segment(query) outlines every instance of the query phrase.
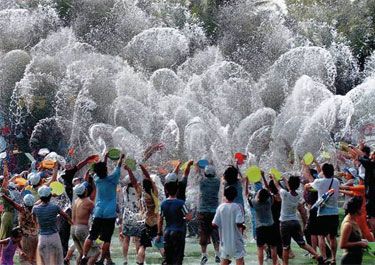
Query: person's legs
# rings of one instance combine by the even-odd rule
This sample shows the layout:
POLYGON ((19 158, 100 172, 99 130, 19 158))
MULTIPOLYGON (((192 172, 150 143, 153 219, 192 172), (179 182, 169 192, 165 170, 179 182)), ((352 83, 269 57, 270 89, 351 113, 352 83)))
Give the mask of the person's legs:
POLYGON ((220 265, 229 265, 230 264, 230 260, 226 259, 222 259, 220 265))
POLYGON ((271 253, 272 261, 273 265, 277 265, 278 263, 277 248, 276 246, 271 246, 271 253))
POLYGON ((145 253, 146 249, 145 247, 141 245, 139 248, 138 252, 137 253, 137 264, 143 264, 145 260, 145 253))
POLYGON ((329 235, 330 249, 331 247, 332 257, 332 261, 334 261, 335 263, 336 259, 337 247, 337 242, 336 235, 329 235))
POLYGON ((263 265, 264 259, 264 245, 262 246, 258 246, 257 249, 258 263, 259 265, 263 265))
POLYGON ((323 258, 323 259, 327 259, 326 249, 325 236, 321 235, 319 235, 318 238, 318 244, 320 251, 320 253, 323 258))
POLYGON ((244 265, 245 263, 244 262, 244 258, 243 257, 239 259, 236 259, 236 265, 244 265))
POLYGON ((175 248, 176 258, 175 260, 177 265, 181 265, 183 264, 185 245, 185 239, 186 233, 184 232, 176 232, 175 235, 175 242, 174 246, 175 248))
POLYGON ((287 248, 283 248, 283 255, 282 259, 283 261, 283 265, 288 265, 289 257, 289 252, 290 248, 289 247, 287 248))
POLYGON ((125 260, 126 263, 128 260, 128 252, 129 248, 130 238, 129 236, 124 236, 124 238, 122 244, 122 250, 123 256, 125 260))

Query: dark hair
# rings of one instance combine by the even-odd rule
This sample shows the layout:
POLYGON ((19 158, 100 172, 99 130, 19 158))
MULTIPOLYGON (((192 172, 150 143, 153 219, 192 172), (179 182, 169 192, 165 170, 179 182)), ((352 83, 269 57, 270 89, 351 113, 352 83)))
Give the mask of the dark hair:
POLYGON ((12 229, 10 235, 12 238, 17 238, 21 236, 22 236, 22 229, 20 227, 16 227, 12 229))
POLYGON ((87 189, 84 190, 86 191, 82 194, 81 195, 77 195, 78 198, 83 199, 87 197, 87 192, 86 194, 87 189))
POLYGON ((363 152, 368 156, 369 156, 371 152, 371 148, 369 146, 365 145, 365 147, 364 145, 361 151, 363 152))
POLYGON ((262 203, 264 203, 269 199, 270 195, 269 191, 265 189, 263 189, 263 188, 259 190, 258 193, 259 202, 262 203))
POLYGON ((40 197, 40 199, 43 203, 47 203, 51 201, 50 200, 52 196, 51 194, 47 197, 40 197))
POLYGON ((362 205, 363 201, 362 197, 358 196, 355 196, 348 201, 347 206, 347 212, 350 214, 356 214, 360 212, 362 205))
POLYGON ((315 175, 318 174, 317 170, 313 169, 310 169, 310 172, 311 176, 315 179, 316 178, 315 175))
POLYGON ((92 194, 93 190, 93 186, 90 184, 88 184, 86 189, 87 193, 87 197, 88 197, 92 194))
POLYGON ((238 177, 238 169, 232 165, 225 170, 223 175, 225 180, 226 181, 228 185, 232 185, 236 183, 238 180, 237 175, 238 177))
POLYGON ((294 191, 298 189, 300 185, 300 178, 297 176, 290 176, 288 182, 289 186, 292 192, 293 191, 294 191))
POLYGON ((102 162, 98 162, 94 164, 93 170, 99 178, 103 179, 107 177, 107 167, 106 163, 102 162))
POLYGON ((334 175, 334 167, 333 165, 328 163, 324 163, 322 167, 322 169, 323 173, 326 178, 332 178, 334 175))
POLYGON ((224 195, 227 200, 231 202, 236 198, 238 194, 236 188, 233 186, 229 186, 224 189, 224 195))
POLYGON ((170 182, 166 183, 164 187, 165 187, 166 192, 171 196, 175 196, 177 194, 178 186, 177 182, 170 182))
POLYGON ((151 195, 152 188, 152 184, 151 180, 147 179, 143 179, 143 181, 142 185, 145 192, 151 195))
POLYGON ((273 179, 272 178, 269 182, 269 188, 272 194, 278 194, 278 190, 275 184, 273 179))

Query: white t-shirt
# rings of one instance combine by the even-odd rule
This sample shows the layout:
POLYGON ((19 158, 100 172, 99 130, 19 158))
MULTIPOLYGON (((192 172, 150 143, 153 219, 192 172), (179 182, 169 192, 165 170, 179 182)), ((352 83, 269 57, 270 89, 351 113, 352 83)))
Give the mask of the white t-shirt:
POLYGON ((280 194, 282 202, 281 203, 281 211, 279 220, 282 222, 286 221, 297 220, 298 220, 297 214, 296 213, 298 205, 303 203, 303 199, 302 192, 296 191, 297 195, 295 196, 291 195, 290 192, 287 191, 283 189, 280 189, 280 194))
POLYGON ((312 187, 318 191, 318 199, 320 199, 323 195, 325 193, 329 190, 329 186, 331 185, 331 189, 334 189, 334 194, 325 202, 325 206, 318 209, 318 216, 338 215, 338 208, 339 186, 339 181, 335 178, 321 178, 319 179, 315 179, 313 183, 312 182, 312 187), (332 186, 331 184, 332 181, 332 186))
POLYGON ((239 259, 245 255, 244 243, 243 239, 242 234, 237 225, 244 223, 244 215, 242 209, 240 205, 236 203, 222 203, 217 209, 213 221, 218 227, 220 238, 220 246, 221 258, 228 259, 234 258, 239 259))

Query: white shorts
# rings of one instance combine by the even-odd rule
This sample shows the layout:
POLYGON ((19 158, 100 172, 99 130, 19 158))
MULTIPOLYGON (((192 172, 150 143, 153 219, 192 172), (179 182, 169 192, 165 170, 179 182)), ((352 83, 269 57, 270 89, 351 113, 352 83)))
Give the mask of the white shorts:
POLYGON ((226 251, 222 248, 220 248, 220 258, 222 259, 233 260, 231 259, 237 260, 245 257, 246 253, 245 249, 244 248, 240 249, 237 249, 234 253, 230 253, 226 251))

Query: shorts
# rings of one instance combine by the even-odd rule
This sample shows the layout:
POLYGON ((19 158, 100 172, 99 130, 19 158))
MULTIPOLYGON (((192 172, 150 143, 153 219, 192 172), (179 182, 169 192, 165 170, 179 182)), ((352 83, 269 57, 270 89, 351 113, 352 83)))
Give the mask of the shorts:
POLYGON ((256 230, 256 236, 257 234, 256 242, 258 247, 261 247, 265 245, 266 244, 269 246, 277 246, 277 239, 275 235, 276 235, 277 231, 276 231, 274 226, 272 225, 270 226, 265 226, 257 227, 256 230))
MULTIPOLYGON (((83 254, 83 246, 85 241, 89 234, 89 227, 86 225, 73 225, 75 226, 71 226, 71 235, 75 246, 79 253, 83 254)), ((95 242, 94 242, 91 247, 87 255, 88 257, 92 257, 97 255, 98 253, 99 255, 99 248, 95 242)))
POLYGON ((140 245, 146 248, 147 247, 151 247, 152 245, 152 241, 157 235, 157 225, 151 226, 147 226, 149 225, 145 224, 142 230, 140 238, 140 245))
POLYGON ((215 213, 198 213, 199 231, 199 235, 200 241, 199 239, 199 244, 204 246, 210 244, 212 239, 213 244, 218 246, 219 244, 219 236, 218 229, 213 227, 212 224, 213 218, 214 220, 215 213))
POLYGON ((110 243, 111 242, 111 238, 113 234, 115 226, 116 218, 94 218, 93 221, 89 234, 89 239, 93 241, 94 241, 99 238, 102 241, 106 243, 110 243))
POLYGON ((164 234, 164 243, 165 255, 165 259, 162 264, 171 265, 171 264, 176 265, 182 265, 184 256, 186 232, 178 231, 166 231, 164 234))
POLYGON ((297 220, 292 220, 288 221, 284 221, 280 222, 280 231, 281 235, 282 245, 284 249, 289 249, 290 247, 292 237, 294 241, 300 246, 302 246, 306 244, 305 242, 300 224, 297 220))
POLYGON ((339 220, 339 216, 337 215, 328 215, 326 216, 318 216, 317 219, 317 224, 318 228, 317 235, 328 236, 326 235, 337 236, 338 234, 339 220))
POLYGON ((317 208, 312 208, 314 209, 310 209, 309 213, 309 217, 307 223, 306 231, 311 235, 318 235, 320 230, 320 228, 318 224, 317 215, 317 208))
POLYGON ((244 247, 241 249, 237 249, 236 253, 232 254, 226 253, 226 251, 224 249, 220 248, 220 259, 231 260, 233 259, 236 260, 240 259, 245 257, 246 253, 244 247))
POLYGON ((124 236, 135 237, 141 237, 143 224, 139 223, 138 223, 134 225, 132 224, 125 224, 124 223, 122 232, 124 236))

